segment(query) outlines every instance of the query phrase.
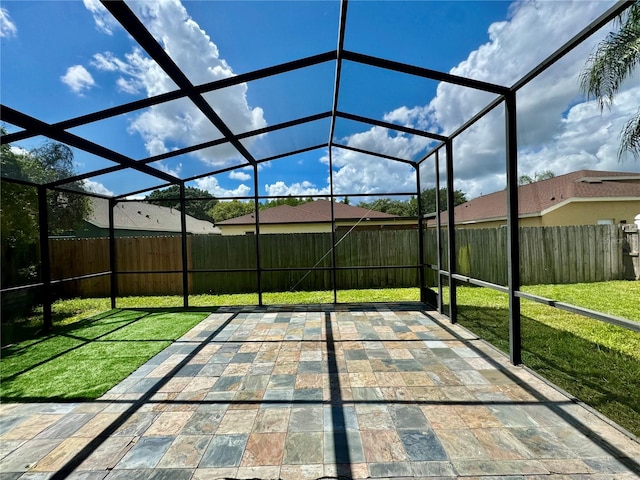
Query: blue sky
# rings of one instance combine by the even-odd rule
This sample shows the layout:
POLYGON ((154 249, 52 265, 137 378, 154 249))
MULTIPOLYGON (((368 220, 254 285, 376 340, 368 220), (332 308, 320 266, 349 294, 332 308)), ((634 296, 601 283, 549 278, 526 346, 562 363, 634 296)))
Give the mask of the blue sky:
MULTIPOLYGON (((516 2, 414 1, 352 1, 349 5, 345 46, 347 50, 510 86, 609 7, 613 2, 561 1, 516 2)), ((52 123, 174 89, 174 85, 96 1, 7 1, 1 3, 1 100, 5 105, 52 123)), ((154 2, 126 2, 195 85, 336 49, 340 3, 317 1, 194 1, 165 0, 154 2)), ((635 112, 640 101, 640 79, 637 75, 625 83, 612 109, 601 113, 594 102, 586 102, 579 91, 577 77, 594 45, 607 33, 607 28, 518 93, 520 172, 528 174, 549 169, 558 174, 580 169, 639 171, 638 162, 617 160, 617 135, 629 114, 635 112)), ((492 95, 344 61, 338 110, 445 134, 450 133, 492 99, 492 95)), ((335 62, 326 62, 317 66, 224 89, 204 96, 234 133, 239 133, 331 110, 335 62)), ((186 98, 168 104, 75 128, 70 131, 137 160, 221 137, 186 98)), ((472 197, 504 188, 504 138, 502 113, 501 108, 455 141, 455 186, 472 197)), ((335 193, 408 192, 415 188, 414 170, 406 165, 338 149, 333 154, 335 193)), ((303 195, 328 193, 328 154, 325 148, 263 164, 258 172, 259 195, 303 195)), ((417 159, 433 145, 425 139, 342 119, 336 123, 335 138, 343 144, 402 158, 417 159)), ((329 119, 317 122, 243 141, 246 148, 258 159, 328 141, 329 119)), ((183 179, 246 162, 228 145, 151 164, 183 179)), ((219 197, 253 195, 253 169, 239 169, 190 183, 219 197)), ((158 185, 158 180, 130 170, 93 178, 85 185, 98 193, 121 194, 158 185)), ((92 172, 112 163, 75 150, 76 172, 92 172)), ((425 163, 420 175, 423 186, 431 186, 434 175, 432 163, 425 163)), ((36 137, 14 146, 28 149, 44 140, 36 137)))

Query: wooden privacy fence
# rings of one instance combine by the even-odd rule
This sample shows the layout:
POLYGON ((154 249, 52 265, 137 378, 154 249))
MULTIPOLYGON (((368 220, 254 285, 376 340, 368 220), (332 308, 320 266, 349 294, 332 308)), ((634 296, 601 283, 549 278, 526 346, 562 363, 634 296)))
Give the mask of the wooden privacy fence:
POLYGON ((640 280, 640 228, 636 225, 624 225, 623 228, 624 233, 623 254, 623 260, 625 271, 625 279, 631 279, 640 280))
MULTIPOLYGON (((583 225, 581 226, 529 227, 520 227, 520 265, 521 283, 525 285, 547 284, 585 283, 624 279, 623 251, 624 237, 622 229, 616 225, 583 225)), ((494 229, 480 229, 456 230, 457 272, 461 274, 500 285, 507 285, 507 228, 496 228, 494 229)))
MULTIPOLYGON (((620 227, 607 225, 556 227, 526 227, 520 229, 521 261, 522 284, 572 283, 604 281, 625 278, 625 234, 620 227)), ((418 286, 418 230, 385 231, 355 231, 338 240, 335 251, 337 287, 341 289, 418 286), (347 267, 370 267, 358 271, 347 267)), ((332 288, 332 235, 325 233, 307 234, 278 234, 261 236, 259 240, 262 289, 266 291, 307 290, 327 290, 332 288)), ((257 292, 256 257, 256 237, 252 235, 240 236, 196 236, 187 237, 187 254, 190 294, 257 292)), ((182 245, 180 236, 116 238, 116 269, 118 273, 118 292, 119 296, 182 294, 182 245)), ((506 228, 490 229, 456 229, 456 260, 458 273, 501 285, 507 284, 507 245, 506 228)), ((50 241, 52 279, 59 279, 109 271, 109 240, 102 238, 89 239, 55 239, 50 241)), ((108 296, 110 292, 109 276, 64 282, 61 294, 85 296, 108 296)), ((436 230, 430 229, 424 232, 425 264, 437 265, 436 230)), ((447 230, 442 235, 442 269, 447 269, 447 230)), ((426 268, 427 283, 433 285, 437 276, 426 268)))

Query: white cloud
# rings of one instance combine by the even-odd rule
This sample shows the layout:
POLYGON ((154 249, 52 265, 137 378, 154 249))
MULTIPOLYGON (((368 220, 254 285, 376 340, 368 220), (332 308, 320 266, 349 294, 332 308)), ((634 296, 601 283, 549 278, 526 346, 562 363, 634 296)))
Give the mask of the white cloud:
MULTIPOLYGON (((416 189, 415 170, 410 166, 404 163, 382 159, 376 156, 366 155, 346 149, 334 148, 332 157, 334 172, 333 177, 335 193, 363 193, 374 194, 378 193, 411 192, 416 189)), ((370 130, 353 135, 345 139, 347 145, 365 150, 385 154, 404 159, 412 159, 429 144, 429 139, 422 137, 414 137, 401 134, 392 134, 389 130, 379 127, 372 127, 370 130)), ((324 156, 323 161, 328 162, 328 156, 324 156)))
POLYGON ((327 195, 330 193, 328 185, 327 187, 318 188, 315 184, 308 181, 297 182, 287 186, 284 181, 278 181, 273 184, 265 184, 265 193, 270 196, 298 196, 321 195, 327 195))
POLYGON ((561 122, 561 126, 553 140, 545 144, 539 149, 522 149, 519 156, 522 170, 529 172, 549 169, 558 175, 579 169, 638 171, 639 165, 633 161, 630 155, 621 162, 617 156, 620 132, 629 118, 637 112, 637 100, 640 96, 640 81, 638 86, 626 90, 619 94, 612 110, 601 112, 596 102, 586 102, 577 104, 571 108, 561 122))
POLYGON ((243 184, 234 189, 226 189, 219 185, 218 180, 214 177, 209 177, 195 180, 197 187, 208 192, 217 197, 239 197, 248 196, 251 192, 251 188, 243 184))
MULTIPOLYGON (((488 29, 489 41, 482 45, 457 66, 451 69, 450 73, 457 75, 499 84, 505 86, 511 86, 523 76, 536 66, 606 9, 606 2, 587 2, 574 0, 563 2, 532 1, 528 2, 514 2, 511 7, 509 20, 491 24, 488 29)), ((436 97, 430 104, 434 118, 445 133, 451 132, 488 103, 492 96, 477 90, 441 83, 438 88, 436 97)), ((550 104, 552 97, 555 101, 576 94, 576 79, 572 78, 571 84, 565 81, 560 83, 548 82, 545 86, 550 88, 536 93, 545 93, 544 100, 550 104)), ((581 67, 594 42, 592 41, 578 47, 581 67)), ((539 103, 541 98, 530 98, 532 102, 539 103)), ((564 72, 565 79, 569 72, 564 72)))
POLYGON ((160 67, 151 59, 145 56, 144 52, 138 47, 134 47, 133 51, 124 55, 124 59, 119 58, 110 52, 97 53, 93 57, 90 65, 101 71, 112 72, 117 72, 123 75, 117 79, 116 84, 120 91, 131 94, 139 94, 143 92, 150 96, 157 95, 175 89, 176 85, 171 81, 160 67))
MULTIPOLYGON (((179 0, 163 0, 155 2, 133 2, 130 6, 171 57, 195 85, 234 76, 233 70, 219 54, 217 47, 210 38, 189 15, 179 0)), ((151 107, 133 118, 128 132, 142 136, 149 155, 164 153, 172 149, 202 143, 222 136, 206 117, 187 98, 151 107)), ((121 59, 107 51, 94 56, 92 65, 101 71, 116 72, 121 75, 116 81, 118 89, 123 92, 151 96, 173 90, 177 87, 153 61, 146 57, 140 49, 135 48, 121 59)), ((248 88, 245 83, 203 95, 231 130, 237 133, 265 127, 266 122, 261 108, 249 106, 246 94, 248 88)), ((222 166, 238 160, 239 155, 230 145, 197 151, 192 155, 210 165, 222 166)))
MULTIPOLYGON (((413 192, 416 188, 415 170, 405 163, 392 161, 346 149, 334 148, 332 155, 334 190, 335 195, 344 194, 363 193, 367 194, 413 192)), ((351 135, 342 139, 340 143, 356 148, 408 160, 416 159, 433 141, 427 138, 395 132, 382 127, 374 126, 368 130, 351 135)), ((288 185, 281 181, 264 187, 268 195, 325 195, 330 193, 328 178, 326 186, 318 186, 308 181, 299 182, 288 185)), ((384 116, 385 121, 394 122, 415 127, 425 120, 425 109, 421 107, 411 108, 403 107, 388 113, 384 116)), ((319 159, 324 164, 329 164, 329 157, 327 153, 319 159)))
POLYGON ((66 73, 61 77, 61 81, 70 87, 73 92, 81 95, 95 85, 95 82, 91 74, 81 65, 75 65, 68 68, 66 73))
POLYGON ((429 113, 428 107, 424 106, 417 106, 410 108, 403 106, 385 114, 383 118, 386 122, 396 123, 405 126, 409 127, 426 129, 429 125, 428 117, 429 113))
POLYGON ((415 174, 412 168, 404 164, 379 161, 369 157, 372 161, 366 161, 362 158, 350 162, 334 173, 334 193, 339 194, 359 193, 376 194, 387 192, 388 193, 412 192, 416 190, 415 174))
POLYGON ((252 176, 244 172, 237 170, 233 170, 235 171, 230 172, 229 177, 231 179, 242 181, 246 181, 250 179, 251 177, 252 176))
MULTIPOLYGON (((518 120, 519 174, 531 174, 550 169, 557 175, 583 168, 617 170, 637 170, 637 166, 617 160, 618 135, 625 121, 637 108, 640 91, 640 74, 625 83, 612 109, 601 114, 594 102, 585 103, 579 88, 579 75, 589 54, 610 29, 606 28, 519 91, 517 96, 518 120)), ((508 21, 495 23, 489 27, 490 41, 469 54, 467 59, 450 71, 455 74, 510 86, 601 13, 610 4, 602 2, 534 2, 514 2, 508 21)), ((505 185, 505 143, 504 110, 500 107, 454 141, 454 163, 455 188, 465 190, 471 197, 502 189, 505 185)), ((428 116, 434 129, 449 134, 487 104, 491 97, 481 92, 446 84, 439 84, 436 97, 430 102, 428 116)))
POLYGON ((114 192, 106 188, 102 183, 86 179, 88 180, 84 180, 84 186, 88 191, 99 194, 109 196, 113 196, 114 192))
MULTIPOLYGON (((579 89, 579 75, 589 54, 610 29, 605 28, 518 92, 518 120, 519 174, 529 174, 549 169, 558 175, 582 168, 636 171, 638 166, 629 162, 618 162, 617 153, 620 131, 626 120, 636 111, 640 94, 640 72, 625 83, 611 110, 600 113, 594 102, 585 103, 579 89)), ((605 10, 612 2, 558 2, 531 1, 513 3, 507 20, 488 26, 489 41, 468 55, 467 59, 451 69, 450 73, 507 86, 512 85, 605 10)), ((503 108, 499 107, 467 131, 454 140, 454 188, 463 190, 471 197, 505 188, 505 125, 503 108)), ((384 121, 450 134, 490 102, 495 96, 476 90, 440 83, 435 98, 428 104, 421 106, 401 106, 384 116, 384 121)), ((404 165, 336 148, 333 159, 335 192, 365 193, 411 191, 416 187, 413 169, 404 165)), ((428 146, 428 139, 390 133, 378 126, 342 139, 348 145, 401 158, 413 158, 428 146)), ((304 182, 288 186, 279 181, 274 188, 280 194, 295 193, 304 182)), ((422 185, 432 184, 434 176, 430 162, 423 167, 422 185)), ((327 163, 329 158, 325 155, 320 161, 327 163)), ((441 169, 444 164, 444 153, 441 157, 441 169)))
POLYGON ((113 17, 99 0, 83 0, 85 8, 90 11, 93 16, 97 29, 102 32, 107 34, 112 35, 114 29, 119 25, 113 17))
POLYGON ((0 37, 14 37, 17 33, 17 28, 11 19, 7 9, 4 8, 0 8, 0 37))
MULTIPOLYGON (((398 132, 394 132, 382 127, 375 126, 366 131, 354 134, 344 139, 349 146, 395 157, 401 159, 412 160, 430 144, 433 141, 425 137, 409 135, 398 132)), ((360 156, 351 151, 349 155, 342 150, 337 150, 341 152, 334 160, 334 165, 340 166, 343 160, 360 156)), ((393 112, 384 116, 386 118, 393 117, 393 112)))
POLYGON ((127 73, 129 73, 133 70, 128 68, 129 67, 128 63, 121 60, 116 57, 110 52, 106 52, 104 53, 100 53, 94 54, 93 58, 92 65, 100 70, 107 71, 114 71, 123 70, 127 69, 127 73))
MULTIPOLYGON (((579 91, 578 76, 595 44, 605 35, 603 30, 517 93, 518 112, 520 175, 550 169, 558 174, 584 167, 617 170, 637 170, 637 165, 617 162, 618 134, 632 107, 636 109, 640 95, 640 79, 638 75, 625 84, 611 111, 599 112, 593 103, 585 103, 579 91)), ((508 19, 488 26, 488 41, 469 54, 451 73, 507 86, 511 85, 605 10, 612 2, 550 1, 513 2, 508 19)), ((132 2, 131 7, 195 85, 235 75, 209 37, 189 16, 179 0, 163 0, 156 2, 132 2)), ((501 106, 454 141, 456 189, 466 190, 470 197, 505 188, 505 156, 504 115, 501 106)), ((221 136, 189 101, 183 99, 147 109, 132 120, 129 131, 142 136, 148 152, 153 155, 214 139, 221 136)), ((384 121, 449 134, 487 104, 494 97, 484 92, 442 83, 432 101, 425 105, 400 106, 384 116, 384 121)), ((409 191, 415 190, 415 173, 407 165, 336 148, 333 159, 335 192, 366 193, 409 191)), ((175 89, 174 85, 159 68, 138 49, 120 58, 108 52, 97 54, 91 64, 98 70, 120 74, 116 82, 119 91, 150 96, 175 89)), ((235 133, 265 127, 263 111, 248 104, 246 83, 232 88, 209 93, 205 96, 235 133)), ((342 139, 347 145, 402 158, 414 158, 431 145, 426 138, 394 133, 378 126, 342 139)), ((295 195, 328 194, 328 186, 309 181, 301 181, 288 185, 281 180, 264 187, 269 195, 295 195)), ((211 165, 228 165, 237 153, 225 147, 200 151, 192 155, 211 165)), ((243 185, 234 190, 223 190, 215 180, 207 180, 208 188, 232 195, 244 195, 250 188, 243 185)), ((229 178, 246 181, 241 172, 233 172, 229 178)), ((432 181, 433 174, 427 174, 422 180, 424 186, 432 181)), ((326 155, 319 160, 327 164, 326 155)), ((261 163, 259 169, 271 166, 261 163)))
POLYGON ((153 166, 166 173, 179 178, 183 167, 182 163, 179 163, 175 168, 171 168, 165 165, 161 162, 154 162, 153 166))

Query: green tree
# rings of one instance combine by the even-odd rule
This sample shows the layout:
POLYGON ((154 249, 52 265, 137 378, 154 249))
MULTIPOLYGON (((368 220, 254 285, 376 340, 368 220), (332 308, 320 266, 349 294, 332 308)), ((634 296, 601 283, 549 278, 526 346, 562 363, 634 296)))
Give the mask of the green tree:
POLYGON ((533 177, 526 175, 521 175, 519 178, 519 185, 525 185, 530 184, 549 179, 555 177, 555 174, 550 170, 545 170, 541 172, 535 172, 533 177))
POLYGON ((409 201, 395 200, 387 198, 381 198, 383 199, 378 199, 372 202, 362 202, 358 204, 358 207, 369 209, 376 211, 398 216, 416 216, 417 210, 414 214, 409 201))
MULTIPOLYGON (((412 197, 406 201, 398 200, 394 200, 387 198, 379 199, 372 202, 360 202, 357 206, 364 208, 400 216, 413 217, 418 215, 418 203, 416 197, 412 197)), ((434 213, 436 210, 436 188, 422 190, 421 196, 423 213, 434 213)), ((467 201, 466 194, 460 190, 454 190, 454 207, 467 201)), ((447 210, 446 188, 442 188, 439 193, 440 197, 440 211, 447 210)))
MULTIPOLYGON (((436 187, 428 189, 424 189, 421 194, 422 206, 423 213, 432 213, 436 212, 436 187)), ((454 207, 466 202, 467 200, 466 194, 460 190, 454 190, 453 195, 453 199, 454 207)), ((447 192, 446 188, 441 188, 439 192, 440 211, 443 211, 447 210, 447 192)))
MULTIPOLYGON (((0 232, 2 247, 2 285, 18 284, 33 280, 37 275, 36 253, 39 240, 39 209, 37 187, 3 180, 1 189, 2 201, 0 205, 0 232)), ((74 175, 72 150, 64 145, 48 141, 39 147, 28 152, 12 149, 10 145, 2 145, 0 151, 0 167, 3 177, 27 181, 37 184, 44 184, 69 177, 74 175)), ((91 211, 88 196, 47 189, 48 224, 49 234, 56 235, 67 233, 74 230, 91 211)), ((73 182, 66 185, 67 189, 83 191, 85 186, 80 182, 73 182)), ((2 134, 6 133, 2 128, 2 134)))
MULTIPOLYGON (((2 182, 0 210, 0 228, 3 256, 5 261, 5 249, 36 242, 38 238, 38 202, 36 188, 11 182, 2 182)), ((27 180, 22 170, 19 156, 12 152, 8 145, 2 145, 0 154, 2 175, 7 177, 27 180)), ((7 266, 3 261, 3 272, 7 266)))
POLYGON ((223 201, 217 202, 213 208, 209 210, 208 214, 217 222, 240 216, 254 212, 254 202, 243 202, 236 200, 231 201, 223 201))
MULTIPOLYGON (((588 97, 594 96, 602 110, 606 107, 611 108, 613 100, 624 80, 630 77, 640 62, 640 0, 635 0, 630 6, 618 19, 617 26, 617 31, 610 32, 604 40, 598 44, 596 51, 587 59, 586 67, 581 74, 580 81, 581 88, 588 97)), ((626 152, 630 152, 636 159, 640 159, 640 109, 628 121, 622 131, 618 156, 621 160, 626 152)))
MULTIPOLYGON (((14 152, 9 145, 2 145, 1 160, 2 176, 28 181, 38 184, 44 184, 70 177, 74 175, 72 150, 63 144, 47 141, 43 145, 28 152, 20 153, 14 152)), ((1 214, 2 220, 2 241, 12 245, 35 242, 38 237, 38 205, 36 188, 3 181, 1 214)), ((57 190, 47 190, 49 233, 55 235, 67 233, 74 230, 90 212, 89 199, 85 196, 57 190)), ((86 191, 82 182, 73 182, 64 186, 69 190, 86 191)))
MULTIPOLYGON (((207 191, 193 187, 185 187, 185 213, 197 219, 214 222, 214 218, 209 213, 215 206, 218 202, 216 198, 207 191), (188 200, 190 199, 205 199, 203 200, 188 200)), ((157 205, 180 210, 180 185, 173 185, 165 189, 159 190, 155 190, 145 197, 145 200, 157 205)))
POLYGON ((260 209, 262 210, 275 207, 282 205, 288 205, 293 207, 314 201, 313 199, 307 198, 308 199, 292 197, 290 194, 288 197, 271 200, 260 204, 260 209))

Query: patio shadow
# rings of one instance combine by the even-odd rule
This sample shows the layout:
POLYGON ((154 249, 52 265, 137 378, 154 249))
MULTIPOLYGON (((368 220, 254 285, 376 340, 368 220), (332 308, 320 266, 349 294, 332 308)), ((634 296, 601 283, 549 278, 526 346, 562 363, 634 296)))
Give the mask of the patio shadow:
MULTIPOLYGON (((640 436, 640 396, 634 393, 640 383, 640 363, 633 357, 580 337, 570 332, 555 329, 533 318, 522 315, 521 319, 522 323, 522 349, 523 363, 548 380, 597 410, 635 435, 640 436)), ((460 306, 458 316, 459 323, 507 354, 509 346, 508 308, 476 307, 460 306)))

